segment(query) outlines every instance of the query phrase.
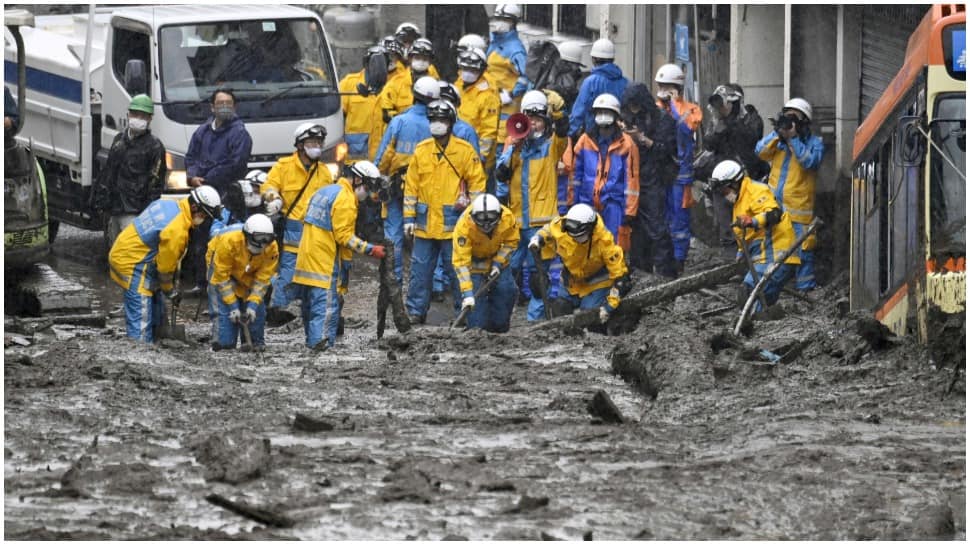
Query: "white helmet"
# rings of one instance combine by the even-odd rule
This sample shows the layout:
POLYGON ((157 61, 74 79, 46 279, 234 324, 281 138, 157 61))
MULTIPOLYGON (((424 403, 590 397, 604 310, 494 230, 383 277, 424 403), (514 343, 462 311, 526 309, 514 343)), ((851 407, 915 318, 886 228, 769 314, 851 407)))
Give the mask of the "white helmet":
POLYGON ((356 176, 360 177, 366 182, 375 180, 381 178, 381 173, 376 165, 369 161, 362 160, 352 164, 350 171, 356 176))
POLYGON ((250 216, 244 223, 243 228, 244 238, 251 253, 258 254, 262 252, 264 248, 274 241, 276 237, 272 220, 264 214, 257 213, 250 216))
POLYGON ((267 177, 266 172, 258 169, 254 169, 247 173, 244 179, 249 182, 255 184, 260 184, 264 183, 267 177))
POLYGON ((416 80, 413 86, 413 93, 415 100, 426 104, 440 97, 440 84, 435 78, 428 76, 422 76, 416 80))
POLYGON ((305 122, 297 127, 297 128, 294 132, 294 146, 298 145, 301 141, 311 138, 319 138, 322 140, 326 140, 327 133, 326 128, 317 123, 311 122, 305 122))
POLYGON ((615 47, 613 42, 606 38, 602 38, 595 41, 592 45, 590 54, 593 59, 607 59, 611 60, 615 58, 615 47))
POLYGON ((409 22, 402 22, 396 29, 394 34, 397 39, 402 40, 414 41, 416 39, 421 37, 421 32, 416 24, 409 22))
POLYGON ((577 41, 565 41, 557 45, 561 60, 582 64, 583 50, 583 46, 581 42, 577 41))
POLYGON ((262 202, 262 198, 258 191, 254 191, 254 185, 258 185, 259 181, 252 181, 248 178, 251 175, 258 177, 252 173, 258 173, 263 174, 263 179, 265 179, 265 174, 258 170, 254 170, 248 175, 246 179, 238 180, 237 182, 242 192, 246 207, 251 208, 258 207, 262 202))
POLYGON ((487 49, 486 41, 483 37, 477 34, 467 34, 460 38, 457 44, 457 49, 460 51, 464 50, 479 49, 483 51, 487 49))
POLYGON ((598 95, 593 103, 592 108, 594 110, 601 109, 605 109, 613 111, 618 115, 621 113, 619 100, 613 95, 608 93, 598 95))
POLYGON ((211 186, 207 185, 202 185, 192 190, 189 194, 190 203, 194 204, 212 219, 216 219, 221 214, 221 199, 217 190, 211 186))
POLYGON ((455 108, 459 108, 461 104, 461 96, 459 90, 454 84, 444 81, 439 81, 439 96, 440 100, 444 100, 452 103, 455 108))
POLYGON ((685 74, 681 68, 674 64, 664 64, 658 71, 655 78, 655 82, 683 86, 685 82, 685 74))
POLYGON ((803 113, 806 117, 811 122, 813 113, 812 106, 805 99, 799 98, 792 98, 784 104, 783 109, 793 109, 803 113))
POLYGON ((518 4, 497 4, 493 13, 493 17, 502 18, 509 18, 518 21, 521 16, 521 9, 518 4))
POLYGON ((471 218, 476 225, 485 233, 491 233, 500 221, 502 214, 502 208, 500 202, 495 196, 486 193, 478 196, 473 201, 471 205, 471 218))
POLYGON ((546 95, 542 91, 532 90, 525 93, 522 98, 520 111, 525 114, 540 115, 545 116, 548 112, 548 101, 546 95))
POLYGON ((586 204, 576 204, 569 209, 562 222, 563 230, 569 235, 574 238, 579 238, 591 234, 597 222, 597 215, 593 208, 586 204))
POLYGON ((716 165, 711 175, 710 186, 710 190, 719 190, 725 187, 741 182, 744 174, 742 166, 737 162, 733 160, 725 160, 716 165))

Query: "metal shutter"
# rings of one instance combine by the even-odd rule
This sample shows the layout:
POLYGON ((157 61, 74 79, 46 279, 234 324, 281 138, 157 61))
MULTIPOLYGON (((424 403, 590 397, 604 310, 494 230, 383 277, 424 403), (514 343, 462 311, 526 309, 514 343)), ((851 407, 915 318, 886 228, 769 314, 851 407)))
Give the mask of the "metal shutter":
POLYGON ((901 67, 904 60, 908 39, 928 10, 929 5, 867 5, 863 7, 862 28, 862 61, 860 95, 860 117, 864 119, 901 67))

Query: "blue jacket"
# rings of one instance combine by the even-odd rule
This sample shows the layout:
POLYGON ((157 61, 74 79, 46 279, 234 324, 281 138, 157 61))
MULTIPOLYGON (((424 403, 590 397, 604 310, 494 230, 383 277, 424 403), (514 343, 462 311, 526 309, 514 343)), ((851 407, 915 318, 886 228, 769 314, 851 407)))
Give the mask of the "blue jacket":
POLYGON ((252 140, 241 118, 235 117, 218 129, 213 129, 211 118, 197 128, 192 136, 185 158, 188 177, 204 177, 207 184, 217 189, 223 195, 230 185, 245 177, 252 148, 252 140))
POLYGON ((629 81, 623 75, 621 70, 615 63, 606 63, 594 67, 589 75, 583 82, 570 114, 570 121, 569 134, 575 136, 581 131, 594 126, 594 116, 592 110, 592 105, 596 97, 606 92, 613 95, 620 100, 629 81))
POLYGON ((391 175, 400 170, 407 167, 418 143, 431 137, 430 124, 427 118, 427 109, 425 105, 420 103, 415 104, 393 118, 383 136, 374 160, 375 165, 385 174, 391 175), (384 156, 390 154, 389 158, 384 156))
POLYGON ((490 56, 493 51, 505 58, 513 65, 519 74, 519 77, 511 92, 511 96, 519 96, 525 93, 529 85, 528 79, 526 76, 526 68, 527 54, 524 46, 515 29, 506 33, 500 34, 490 33, 490 41, 486 52, 486 57, 490 56))
POLYGON ((468 142, 474 149, 476 153, 483 161, 486 159, 481 156, 479 141, 477 133, 473 127, 468 123, 460 119, 457 119, 455 125, 453 126, 452 133, 457 137, 468 142))

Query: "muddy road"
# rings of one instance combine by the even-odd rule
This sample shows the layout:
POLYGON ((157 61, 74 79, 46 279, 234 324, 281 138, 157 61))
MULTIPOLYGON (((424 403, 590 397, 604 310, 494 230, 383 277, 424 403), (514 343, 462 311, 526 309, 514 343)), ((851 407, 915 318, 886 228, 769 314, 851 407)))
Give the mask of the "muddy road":
MULTIPOLYGON (((391 326, 381 342, 375 336, 376 267, 366 259, 355 258, 346 333, 335 349, 318 355, 305 350, 300 320, 268 330, 265 356, 208 349, 208 317, 193 321, 195 299, 182 303, 191 342, 146 346, 127 341, 118 308, 122 296, 90 258, 99 251, 99 235, 63 227, 51 263, 59 273, 92 289, 96 307, 111 314, 106 328, 53 326, 5 343, 4 537, 8 539, 502 539, 966 539, 966 393, 962 373, 948 395, 955 349, 930 351, 909 341, 882 337, 862 317, 842 314, 848 284, 838 281, 814 294, 816 305, 783 295, 781 319, 755 322, 754 336, 735 341, 729 336, 737 311, 715 312, 735 297, 733 284, 686 296, 648 310, 625 336, 530 331, 518 306, 512 334, 499 336, 423 325, 400 337, 391 326), (589 408, 595 396, 621 415, 589 408), (773 354, 788 356, 784 362, 770 363, 773 354)), ((697 249, 688 272, 711 265, 697 249)), ((15 319, 5 316, 7 338, 16 328, 15 319)))

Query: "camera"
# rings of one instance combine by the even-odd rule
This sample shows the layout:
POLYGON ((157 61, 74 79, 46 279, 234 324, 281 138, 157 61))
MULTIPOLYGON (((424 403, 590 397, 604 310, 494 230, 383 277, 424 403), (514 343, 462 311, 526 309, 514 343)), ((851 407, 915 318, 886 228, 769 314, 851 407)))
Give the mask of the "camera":
POLYGON ((784 130, 789 130, 794 127, 795 123, 795 119, 793 117, 789 116, 782 112, 780 112, 774 121, 774 130, 777 132, 784 130))

